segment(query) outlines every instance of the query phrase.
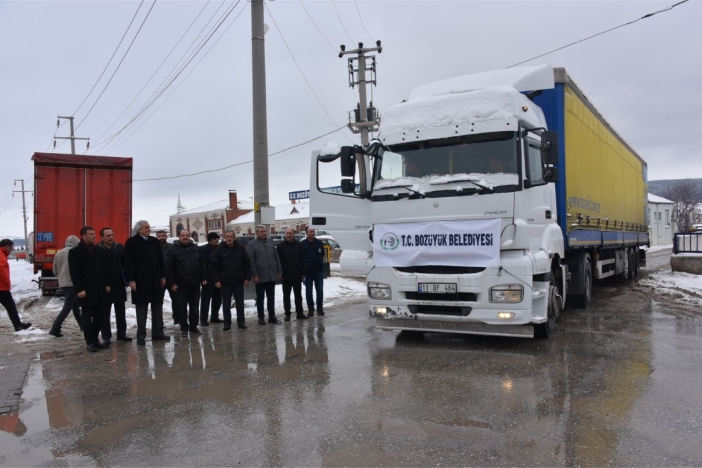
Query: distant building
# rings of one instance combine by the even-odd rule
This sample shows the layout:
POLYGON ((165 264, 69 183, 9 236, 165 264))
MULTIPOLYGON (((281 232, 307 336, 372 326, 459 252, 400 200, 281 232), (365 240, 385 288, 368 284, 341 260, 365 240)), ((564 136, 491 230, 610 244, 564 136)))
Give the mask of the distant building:
POLYGON ((674 202, 658 196, 648 193, 648 200, 649 235, 651 246, 663 246, 673 244, 673 235, 676 229, 672 217, 674 202))
MULTIPOLYGON (((292 227, 296 233, 304 232, 310 219, 310 209, 309 202, 302 202, 296 203, 293 199, 292 203, 283 204, 274 206, 275 210, 275 224, 271 226, 270 234, 283 233, 285 228, 292 227)), ((234 230, 237 236, 254 235, 255 227, 254 212, 249 212, 235 219, 228 223, 228 228, 234 230)))
POLYGON ((183 206, 178 195, 177 213, 170 216, 170 237, 177 237, 180 231, 187 229, 196 242, 205 241, 208 233, 217 232, 222 238, 227 224, 228 223, 250 212, 253 216, 253 203, 238 201, 236 190, 230 190, 228 199, 222 200, 203 206, 187 210, 183 206))

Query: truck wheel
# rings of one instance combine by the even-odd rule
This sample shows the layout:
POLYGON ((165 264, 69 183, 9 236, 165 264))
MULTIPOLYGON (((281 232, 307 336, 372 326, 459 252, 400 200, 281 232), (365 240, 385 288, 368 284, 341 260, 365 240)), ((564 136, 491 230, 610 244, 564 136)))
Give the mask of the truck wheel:
POLYGON ((629 254, 629 270, 628 279, 632 279, 637 275, 636 260, 634 250, 634 248, 630 248, 629 250, 628 248, 629 254))
POLYGON ((638 277, 640 273, 640 253, 638 248, 634 248, 636 249, 633 249, 634 253, 634 277, 638 277))
POLYGON ((624 267, 621 276, 623 279, 627 280, 631 278, 631 264, 630 249, 626 248, 625 248, 623 253, 624 259, 624 267))
POLYGON ((583 293, 580 295, 571 296, 573 308, 578 309, 586 309, 589 305, 591 299, 592 279, 591 263, 589 254, 584 254, 578 265, 582 279, 583 293))
POLYGON ((556 320, 560 312, 557 299, 558 289, 556 286, 553 274, 551 274, 548 293, 547 304, 547 321, 541 324, 535 325, 535 337, 543 339, 546 339, 555 333, 556 325, 556 320))

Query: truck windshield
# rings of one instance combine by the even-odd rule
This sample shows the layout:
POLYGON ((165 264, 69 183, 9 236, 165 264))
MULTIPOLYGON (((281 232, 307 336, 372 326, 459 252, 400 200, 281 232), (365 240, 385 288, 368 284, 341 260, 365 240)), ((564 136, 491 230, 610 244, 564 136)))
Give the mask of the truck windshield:
POLYGON ((464 136, 394 145, 386 147, 375 170, 374 190, 420 183, 438 185, 461 181, 479 181, 489 180, 489 185, 516 185, 518 181, 518 148, 515 132, 499 132, 464 136))

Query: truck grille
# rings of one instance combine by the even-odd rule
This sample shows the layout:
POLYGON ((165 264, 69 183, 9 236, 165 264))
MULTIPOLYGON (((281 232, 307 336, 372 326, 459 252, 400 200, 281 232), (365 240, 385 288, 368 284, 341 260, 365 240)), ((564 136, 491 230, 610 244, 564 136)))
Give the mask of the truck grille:
POLYGON ((406 273, 436 274, 473 274, 481 272, 486 269, 483 267, 463 267, 453 266, 431 265, 423 265, 425 266, 396 267, 395 270, 406 273))
POLYGON ((432 301, 473 302, 477 302, 477 295, 474 293, 470 293, 460 292, 456 294, 434 293, 406 292, 405 291, 406 299, 411 300, 432 301))
POLYGON ((415 314, 439 315, 460 316, 468 316, 472 310, 472 307, 449 306, 411 305, 410 305, 408 307, 410 313, 415 314))

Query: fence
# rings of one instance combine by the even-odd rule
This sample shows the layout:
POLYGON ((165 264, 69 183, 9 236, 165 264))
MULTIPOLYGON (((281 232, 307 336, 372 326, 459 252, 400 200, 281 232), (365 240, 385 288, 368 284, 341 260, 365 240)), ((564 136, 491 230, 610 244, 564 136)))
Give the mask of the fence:
POLYGON ((692 232, 688 233, 674 233, 673 248, 674 254, 683 253, 702 253, 702 232, 692 232))

